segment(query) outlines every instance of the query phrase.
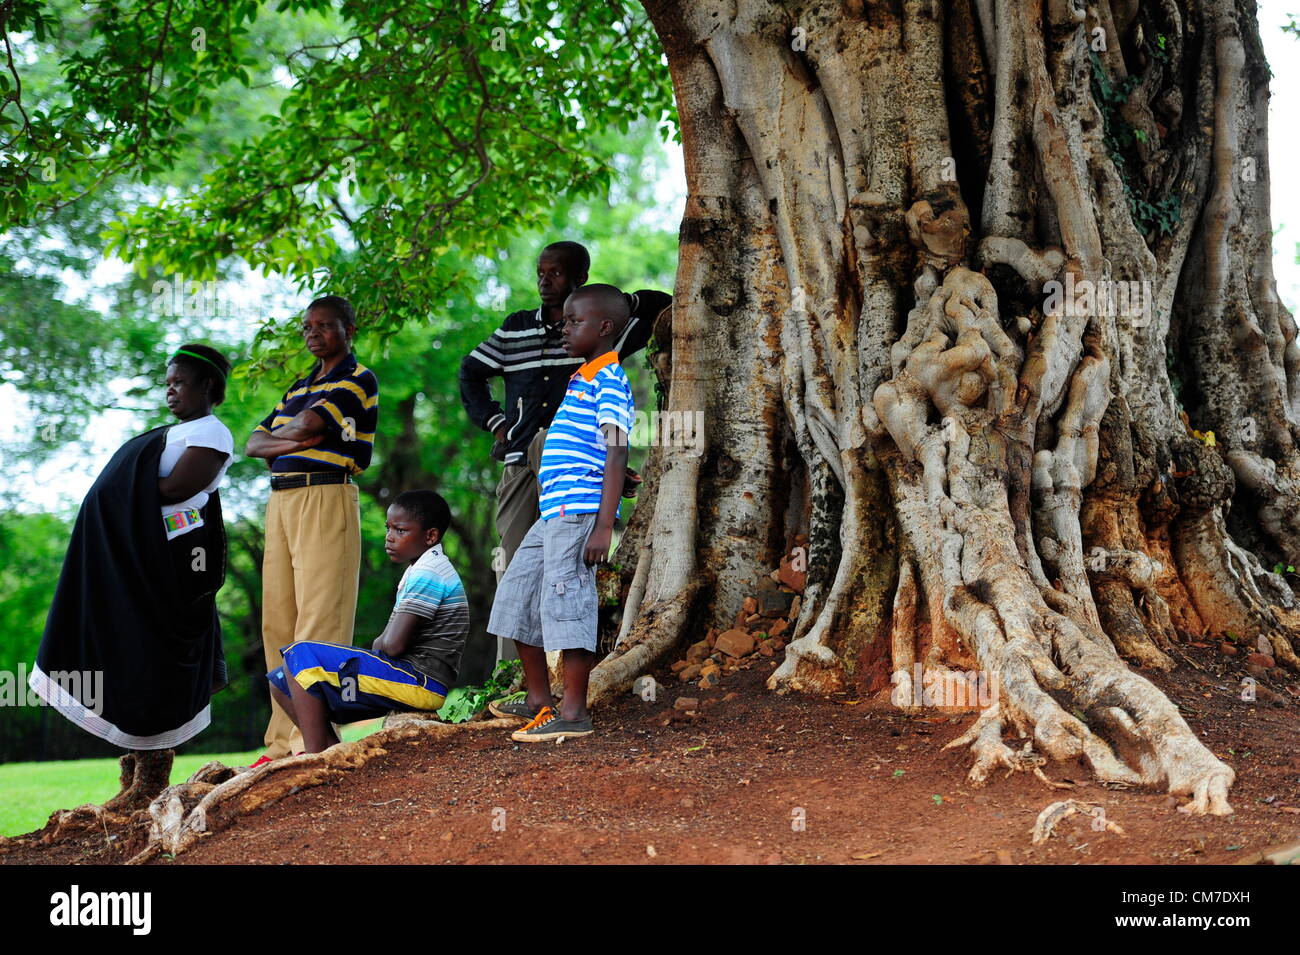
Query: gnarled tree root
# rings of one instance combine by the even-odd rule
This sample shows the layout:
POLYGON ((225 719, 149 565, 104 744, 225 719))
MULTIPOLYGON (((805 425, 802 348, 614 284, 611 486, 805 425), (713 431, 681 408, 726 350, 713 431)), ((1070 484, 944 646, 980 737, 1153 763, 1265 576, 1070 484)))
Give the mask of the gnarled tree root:
POLYGON ((1037 818, 1031 834, 1033 845, 1043 844, 1053 835, 1056 826, 1070 816, 1076 814, 1088 815, 1094 819, 1094 828, 1104 831, 1110 831, 1120 835, 1125 835, 1123 827, 1105 818, 1103 807, 1071 799, 1053 803, 1043 809, 1037 818))
POLYGON ((135 814, 125 814, 117 812, 100 805, 87 804, 70 809, 58 811, 52 814, 44 832, 40 836, 40 845, 51 845, 91 829, 104 830, 106 833, 109 828, 120 828, 131 824, 135 814))
POLYGON ((700 586, 698 580, 686 587, 675 599, 644 607, 637 627, 626 641, 622 643, 593 669, 590 676, 588 692, 588 706, 594 706, 609 698, 658 664, 678 643, 688 620, 689 609, 700 586))
POLYGON ((295 792, 333 780, 388 752, 386 747, 397 742, 419 739, 446 739, 465 731, 514 728, 517 720, 485 720, 452 725, 422 718, 421 714, 409 713, 390 718, 384 730, 354 742, 338 744, 323 752, 284 758, 238 774, 216 762, 208 763, 186 782, 164 790, 147 808, 151 823, 148 845, 126 864, 143 864, 164 853, 174 857, 192 846, 201 836, 227 828, 241 816, 266 807, 295 792))
POLYGON ((957 616, 976 637, 981 663, 999 675, 999 700, 983 711, 970 728, 945 748, 969 745, 975 758, 968 777, 973 785, 984 785, 993 769, 1032 770, 1041 765, 1024 750, 1018 753, 1003 741, 1004 721, 1009 722, 1045 756, 1053 760, 1084 759, 1100 781, 1136 786, 1165 787, 1171 794, 1191 797, 1179 811, 1195 814, 1225 815, 1232 812, 1226 797, 1236 775, 1201 743, 1165 694, 1064 618, 1045 610, 1039 629, 1048 636, 1046 642, 1032 632, 1011 636, 1000 629, 993 608, 973 601, 958 601, 957 616), (1073 713, 1066 711, 1057 698, 1064 692, 1076 705, 1073 713))
MULTIPOLYGON (((1094 476, 1098 455, 1096 429, 1107 405, 1107 359, 1090 350, 1071 364, 1079 346, 1071 346, 1052 368, 1053 390, 1063 402, 1055 424, 1056 445, 1040 447, 1033 456, 1034 509, 1055 546, 1052 560, 1062 592, 1050 607, 1042 587, 1020 547, 1004 484, 992 477, 1008 467, 1012 447, 993 422, 1033 389, 1018 388, 1001 363, 1018 364, 1018 354, 994 319, 992 287, 984 276, 956 267, 912 314, 907 335, 897 348, 897 376, 876 390, 875 407, 901 455, 921 466, 892 469, 893 487, 905 534, 921 568, 932 568, 925 592, 998 688, 998 705, 981 716, 967 739, 974 752, 971 783, 982 784, 994 768, 1031 769, 1026 752, 1016 753, 1001 740, 1005 720, 1049 760, 1084 759, 1101 782, 1167 787, 1171 793, 1191 796, 1186 812, 1231 813, 1226 797, 1234 773, 1205 748, 1165 696, 1153 684, 1128 669, 1101 628, 1092 601, 1077 517, 1080 491, 1094 476), (1087 612, 1068 614, 1053 608, 1069 597, 1087 612), (943 418, 938 429, 930 422, 932 405, 943 418)), ((1063 327, 1043 331, 1038 347, 1050 351, 1069 337, 1063 327)))

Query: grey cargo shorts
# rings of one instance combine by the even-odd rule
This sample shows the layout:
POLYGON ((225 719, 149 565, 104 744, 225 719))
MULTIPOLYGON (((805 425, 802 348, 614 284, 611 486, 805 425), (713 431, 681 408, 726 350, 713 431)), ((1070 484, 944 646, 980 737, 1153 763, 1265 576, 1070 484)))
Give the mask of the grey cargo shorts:
POLYGON ((487 629, 494 636, 544 648, 548 652, 569 649, 584 649, 594 652, 597 646, 597 600, 595 566, 586 566, 583 557, 586 541, 595 525, 596 513, 558 515, 548 520, 538 519, 528 531, 499 583, 487 629))

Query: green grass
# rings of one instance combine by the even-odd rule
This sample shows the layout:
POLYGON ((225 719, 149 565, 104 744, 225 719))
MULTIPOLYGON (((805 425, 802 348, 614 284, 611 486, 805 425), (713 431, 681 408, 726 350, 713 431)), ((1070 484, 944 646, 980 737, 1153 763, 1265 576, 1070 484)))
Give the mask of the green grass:
MULTIPOLYGON (((102 803, 118 792, 118 763, 116 758, 0 764, 0 835, 11 836, 26 833, 43 827, 52 812, 89 803, 102 803)), ((229 766, 248 765, 262 753, 259 749, 240 753, 178 755, 174 762, 171 778, 173 783, 183 781, 208 761, 217 760, 229 766)), ((342 735, 345 742, 358 739, 380 728, 379 720, 345 726, 342 735)))

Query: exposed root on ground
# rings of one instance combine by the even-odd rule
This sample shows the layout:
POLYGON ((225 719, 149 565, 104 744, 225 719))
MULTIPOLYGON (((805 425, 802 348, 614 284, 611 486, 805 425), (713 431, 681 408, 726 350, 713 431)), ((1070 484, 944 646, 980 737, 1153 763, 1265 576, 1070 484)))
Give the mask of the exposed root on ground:
POLYGON ((1278 664, 1300 671, 1300 660, 1295 651, 1300 635, 1285 619, 1285 612, 1295 606, 1295 600, 1280 576, 1264 569, 1253 555, 1233 542, 1227 531, 1221 510, 1216 507, 1178 522, 1173 538, 1174 553, 1196 609, 1211 631, 1251 638, 1261 634, 1269 641, 1278 664))
POLYGON ((1044 808, 1037 818, 1032 831, 1032 844, 1037 845, 1044 843, 1052 836, 1057 825, 1074 814, 1082 814, 1092 817, 1092 827, 1098 831, 1109 831, 1121 835, 1125 834, 1122 827, 1106 818, 1103 807, 1071 799, 1053 803, 1044 808))
MULTIPOLYGON (((941 606, 947 623, 998 687, 998 700, 962 738, 975 755, 969 779, 980 785, 994 768, 1028 769, 1025 752, 1017 753, 1001 739, 1006 728, 1013 728, 1047 759, 1065 761, 1082 757, 1100 780, 1130 785, 1165 786, 1173 793, 1192 797, 1185 810, 1225 815, 1233 772, 1202 745, 1170 701, 1151 683, 1128 669, 1101 628, 1092 602, 1078 527, 1079 493, 1095 472, 1098 449, 1095 430, 1107 404, 1105 358, 1089 354, 1073 360, 1064 352, 1055 361, 1076 364, 1071 375, 1049 364, 1039 372, 1062 396, 1054 446, 1040 447, 1033 459, 1034 510, 1053 552, 1048 556, 1062 591, 1049 605, 1019 549, 1006 486, 1000 478, 1010 453, 1008 440, 992 425, 1028 393, 998 371, 999 360, 1014 362, 1018 352, 993 321, 997 302, 986 277, 958 267, 913 311, 903 343, 913 348, 896 356, 896 377, 876 390, 878 415, 902 454, 910 454, 920 468, 892 459, 891 475, 904 531, 921 567, 935 568, 924 589, 928 604, 941 606), (1062 613, 1070 598, 1087 613, 1062 613), (928 422, 932 404, 943 418, 939 427, 928 422)), ((1116 561, 1115 572, 1145 585, 1155 569, 1128 558, 1116 561)), ((895 624, 905 622, 911 611, 895 607, 895 624)), ((1040 354, 1052 355, 1052 341, 1045 341, 1040 354)))
POLYGON ((1027 741, 1019 751, 1014 750, 1002 741, 1002 723, 999 715, 998 704, 994 703, 981 712, 974 723, 960 736, 944 746, 943 750, 969 745, 976 759, 969 773, 969 779, 975 786, 982 786, 986 781, 990 772, 999 768, 1006 768, 1007 775, 1019 771, 1031 771, 1039 780, 1052 789, 1071 789, 1073 784, 1056 782, 1049 779, 1041 768, 1047 761, 1045 757, 1033 751, 1032 741, 1027 741))
POLYGON ((404 741, 449 739, 467 731, 509 729, 518 725, 515 720, 481 720, 458 724, 440 723, 420 713, 396 713, 387 719, 383 730, 357 741, 339 744, 319 754, 304 754, 279 760, 240 773, 215 761, 207 763, 185 782, 168 787, 144 809, 122 814, 101 806, 87 805, 54 813, 39 840, 44 845, 54 844, 96 828, 121 830, 149 824, 147 845, 126 862, 141 865, 161 855, 175 856, 191 847, 200 837, 227 828, 243 816, 273 804, 295 792, 334 780, 388 752, 387 746, 404 741))
POLYGON ((699 586, 698 582, 685 590, 679 599, 658 607, 645 607, 636 631, 592 670, 588 690, 588 706, 597 706, 658 665, 679 642, 687 624, 689 607, 699 586))

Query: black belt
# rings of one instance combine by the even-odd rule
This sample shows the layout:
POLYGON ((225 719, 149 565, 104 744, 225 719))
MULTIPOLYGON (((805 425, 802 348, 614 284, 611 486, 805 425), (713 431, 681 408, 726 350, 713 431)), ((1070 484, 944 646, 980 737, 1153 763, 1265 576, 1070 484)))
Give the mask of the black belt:
POLYGON ((327 471, 271 477, 271 490, 282 490, 306 487, 310 485, 327 485, 352 483, 350 475, 341 471, 327 471))

